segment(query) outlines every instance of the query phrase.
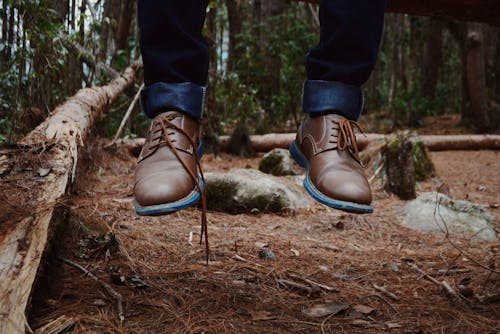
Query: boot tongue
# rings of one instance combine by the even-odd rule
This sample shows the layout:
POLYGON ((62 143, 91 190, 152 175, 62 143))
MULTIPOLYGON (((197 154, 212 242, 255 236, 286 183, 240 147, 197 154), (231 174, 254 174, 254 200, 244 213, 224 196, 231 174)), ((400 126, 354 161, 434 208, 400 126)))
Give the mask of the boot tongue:
POLYGON ((176 128, 184 130, 196 144, 197 140, 197 133, 198 129, 196 121, 188 118, 186 115, 176 111, 170 111, 159 114, 155 117, 151 123, 146 141, 138 160, 140 161, 148 157, 155 152, 159 147, 170 146, 169 141, 178 150, 189 154, 193 154, 195 150, 190 141, 183 132, 176 128))

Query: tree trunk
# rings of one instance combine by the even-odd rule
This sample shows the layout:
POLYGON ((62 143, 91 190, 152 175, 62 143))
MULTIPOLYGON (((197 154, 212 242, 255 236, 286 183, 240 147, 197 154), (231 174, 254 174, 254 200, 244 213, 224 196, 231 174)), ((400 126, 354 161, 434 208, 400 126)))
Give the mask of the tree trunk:
MULTIPOLYGON (((4 4, 4 1, 1 2, 2 8, 0 19, 2 21, 1 30, 1 37, 2 37, 0 41, 2 44, 6 46, 6 45, 8 41, 7 35, 8 37, 8 14, 7 16, 8 9, 7 4, 4 4)), ((4 47, 2 51, 1 49, 0 56, 1 63, 0 66, 0 71, 4 72, 4 67, 6 63, 8 58, 6 53, 7 49, 8 48, 4 47)))
POLYGON ((112 6, 111 5, 112 0, 104 0, 103 9, 101 28, 101 38, 99 52, 99 59, 106 63, 108 50, 109 36, 110 29, 109 20, 112 6))
POLYGON ((135 12, 136 0, 125 0, 120 3, 121 4, 116 34, 115 38, 116 44, 116 48, 115 53, 119 50, 124 50, 129 56, 129 52, 128 41, 130 36, 131 26, 135 12))
POLYGON ((229 31, 229 43, 228 48, 227 69, 228 71, 237 72, 236 65, 237 60, 242 56, 241 48, 237 46, 238 40, 238 34, 242 33, 242 28, 243 18, 241 10, 242 10, 242 0, 225 0, 227 10, 229 31))
POLYGON ((207 39, 210 51, 209 64, 208 87, 205 115, 202 120, 203 136, 204 145, 206 146, 207 152, 212 152, 217 154, 219 150, 217 138, 217 134, 220 129, 220 117, 221 113, 219 112, 216 97, 216 91, 215 87, 219 84, 218 71, 217 72, 218 55, 216 46, 217 42, 217 30, 216 19, 218 7, 211 7, 207 15, 207 26, 208 34, 207 39))
POLYGON ((48 231, 55 207, 59 204, 74 176, 78 158, 78 151, 85 141, 94 122, 125 89, 133 84, 139 64, 134 64, 120 77, 104 87, 82 89, 77 94, 55 109, 51 116, 23 139, 20 143, 20 147, 31 148, 42 147, 47 164, 51 167, 48 173, 43 176, 43 182, 29 183, 33 178, 40 177, 39 172, 26 172, 25 178, 20 179, 20 174, 3 176, 0 185, 0 196, 5 197, 14 196, 12 189, 12 180, 16 179, 17 184, 24 182, 30 185, 29 191, 21 201, 5 203, 2 199, 0 214, 0 261, 3 265, 0 275, 0 333, 25 333, 26 322, 25 313, 38 266, 47 241, 48 231), (28 210, 25 205, 33 206, 28 210))
POLYGON ((484 36, 481 24, 477 23, 468 23, 467 38, 468 45, 467 56, 467 72, 468 88, 471 104, 472 118, 471 120, 477 129, 481 132, 486 131, 489 127, 489 121, 487 95, 486 87, 484 47, 484 36))
MULTIPOLYGON (((273 95, 279 94, 280 90, 280 84, 281 62, 280 55, 269 51, 271 41, 270 37, 274 35, 279 27, 276 26, 276 18, 285 11, 285 6, 284 0, 266 0, 261 2, 261 20, 260 43, 261 48, 264 59, 263 64, 263 72, 266 76, 261 81, 261 90, 263 98, 264 108, 268 110, 270 108, 273 95)), ((273 121, 273 116, 277 113, 268 113, 264 123, 264 128, 266 128, 269 123, 273 121)))
POLYGON ((9 60, 12 54, 12 47, 14 44, 14 33, 15 17, 15 13, 14 8, 12 5, 10 6, 9 15, 8 31, 7 38, 7 43, 5 53, 7 60, 9 60))
POLYGON ((433 19, 430 24, 429 35, 427 43, 427 47, 425 53, 425 59, 423 71, 424 73, 422 91, 425 96, 432 100, 435 98, 436 88, 438 80, 439 71, 442 61, 442 46, 443 42, 442 33, 442 22, 433 19))

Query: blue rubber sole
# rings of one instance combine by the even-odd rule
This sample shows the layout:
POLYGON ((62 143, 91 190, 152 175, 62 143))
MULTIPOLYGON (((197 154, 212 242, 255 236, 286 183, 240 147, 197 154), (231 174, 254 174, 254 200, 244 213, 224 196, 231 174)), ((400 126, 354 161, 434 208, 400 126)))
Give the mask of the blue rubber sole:
MULTIPOLYGON (((155 216, 167 214, 181 210, 195 205, 200 200, 201 196, 199 191, 196 187, 192 192, 185 197, 177 201, 169 203, 155 205, 149 206, 141 206, 136 200, 134 203, 135 210, 138 215, 145 216, 155 216)), ((200 159, 203 154, 204 148, 202 144, 200 144, 197 150, 197 154, 200 159)), ((201 189, 205 188, 204 187, 203 181, 199 175, 198 180, 200 184, 201 189)))
MULTIPOLYGON (((175 202, 150 206, 141 206, 136 200, 134 203, 135 209, 137 214, 144 216, 155 216, 172 213, 192 206, 196 204, 199 200, 201 196, 199 190, 195 189, 187 196, 175 202)), ((202 190, 204 186, 200 176, 199 180, 202 190)))
POLYGON ((336 200, 325 195, 318 190, 316 188, 310 180, 309 171, 309 165, 307 160, 300 150, 298 148, 294 140, 290 147, 290 152, 295 161, 302 167, 306 169, 306 176, 303 183, 304 187, 309 194, 317 201, 327 206, 340 210, 353 213, 372 213, 374 210, 372 206, 368 205, 359 204, 352 202, 336 200))

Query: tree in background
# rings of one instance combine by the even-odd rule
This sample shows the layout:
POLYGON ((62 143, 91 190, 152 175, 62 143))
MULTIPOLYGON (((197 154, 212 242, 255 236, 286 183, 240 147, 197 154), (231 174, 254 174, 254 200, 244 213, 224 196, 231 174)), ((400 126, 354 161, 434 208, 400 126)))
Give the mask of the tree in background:
MULTIPOLYGON (((0 0, 0 141, 13 140, 32 128, 58 104, 82 87, 100 84, 108 80, 138 56, 138 30, 136 22, 136 0, 0 0)), ((301 118, 301 88, 306 77, 304 65, 306 52, 317 44, 319 31, 317 5, 279 0, 211 0, 204 34, 212 47, 204 130, 212 138, 243 123, 255 133, 294 130, 301 118)), ((388 14, 378 64, 366 87, 366 112, 381 115, 382 130, 391 130, 397 127, 419 126, 425 116, 458 112, 479 131, 494 130, 499 128, 500 68, 500 32, 498 27, 446 20, 437 20, 400 14, 388 14)), ((128 135, 142 135, 148 121, 137 111, 127 130, 128 135)), ((120 122, 122 112, 111 114, 99 128, 104 135, 111 135, 120 122)), ((114 107, 118 112, 127 108, 131 99, 125 97, 114 107)))

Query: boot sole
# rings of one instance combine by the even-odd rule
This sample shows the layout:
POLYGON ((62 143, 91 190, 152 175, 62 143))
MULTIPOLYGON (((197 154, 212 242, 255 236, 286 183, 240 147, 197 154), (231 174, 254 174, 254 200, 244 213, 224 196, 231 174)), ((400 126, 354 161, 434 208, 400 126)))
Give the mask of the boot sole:
MULTIPOLYGON (((134 204, 135 210, 138 215, 145 216, 157 216, 167 214, 174 212, 193 206, 198 203, 201 197, 199 190, 195 187, 193 191, 185 197, 174 202, 149 206, 142 206, 134 199, 134 204)), ((197 154, 200 160, 201 159, 204 149, 202 144, 200 144, 197 150, 197 154)), ((198 175, 198 181, 200 185, 201 189, 204 189, 204 184, 202 179, 200 175, 198 175)))
MULTIPOLYGON (((199 191, 195 188, 190 194, 183 198, 177 201, 169 203, 149 206, 141 206, 136 200, 134 203, 136 213, 142 216, 155 216, 162 215, 178 211, 195 205, 199 200, 201 196, 199 191)), ((201 188, 204 188, 203 182, 200 176, 198 178, 201 188)))
POLYGON ((311 196, 317 201, 327 206, 340 210, 353 213, 357 213, 361 214, 368 213, 373 213, 374 210, 372 206, 345 201, 337 200, 329 197, 320 192, 313 184, 310 179, 309 168, 309 164, 307 160, 300 150, 297 146, 295 141, 293 141, 290 147, 290 152, 293 158, 302 168, 306 169, 306 176, 303 183, 304 187, 309 194, 311 196))

